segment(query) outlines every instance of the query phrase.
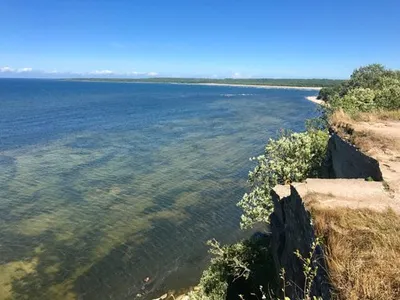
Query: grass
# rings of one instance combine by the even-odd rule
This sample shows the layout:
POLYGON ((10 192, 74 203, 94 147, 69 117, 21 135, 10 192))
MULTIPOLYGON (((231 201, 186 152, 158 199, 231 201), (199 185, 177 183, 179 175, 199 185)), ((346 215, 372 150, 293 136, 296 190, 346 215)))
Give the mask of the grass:
POLYGON ((340 109, 331 115, 329 122, 332 128, 343 138, 347 140, 365 153, 375 148, 386 152, 390 150, 400 151, 400 143, 389 136, 375 133, 370 130, 362 129, 357 129, 357 122, 368 122, 372 123, 387 120, 400 120, 400 110, 392 111, 379 111, 368 113, 361 113, 351 116, 340 109))
POLYGON ((364 130, 360 131, 354 131, 349 140, 351 143, 355 145, 365 153, 375 148, 377 148, 385 153, 389 150, 399 150, 400 146, 398 142, 385 136, 379 135, 370 131, 364 130))
POLYGON ((334 128, 343 128, 347 125, 351 125, 357 122, 367 122, 390 121, 400 121, 400 110, 394 110, 390 111, 384 110, 378 110, 371 112, 359 112, 355 114, 351 115, 344 112, 341 108, 333 113, 330 117, 329 122, 334 128))
POLYGON ((313 208, 312 213, 314 217, 314 224, 317 236, 322 236, 325 243, 325 249, 327 253, 327 263, 331 282, 335 290, 335 299, 344 299, 348 300, 363 299, 379 300, 400 299, 400 217, 390 210, 380 213, 368 210, 352 210, 344 208, 330 209, 319 209, 313 208))
POLYGON ((374 122, 378 121, 395 120, 397 121, 400 120, 400 110, 394 110, 390 111, 382 110, 377 110, 373 112, 361 112, 353 116, 354 120, 359 121, 374 122))
POLYGON ((333 113, 329 118, 329 123, 331 128, 336 132, 340 132, 345 134, 350 135, 353 133, 354 129, 354 125, 355 121, 346 113, 342 110, 338 110, 333 113))

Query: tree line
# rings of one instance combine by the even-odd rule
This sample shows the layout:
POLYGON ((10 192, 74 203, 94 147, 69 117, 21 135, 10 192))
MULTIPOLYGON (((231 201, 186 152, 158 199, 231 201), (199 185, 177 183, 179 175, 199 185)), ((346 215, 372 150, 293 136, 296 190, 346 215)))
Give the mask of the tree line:
POLYGON ((330 79, 277 79, 269 78, 247 79, 241 79, 227 78, 223 79, 201 78, 181 78, 159 77, 154 78, 142 78, 138 79, 128 78, 75 78, 70 80, 79 81, 99 81, 104 82, 147 83, 170 83, 193 84, 226 84, 249 85, 260 85, 302 87, 329 87, 336 86, 345 81, 344 80, 330 79))

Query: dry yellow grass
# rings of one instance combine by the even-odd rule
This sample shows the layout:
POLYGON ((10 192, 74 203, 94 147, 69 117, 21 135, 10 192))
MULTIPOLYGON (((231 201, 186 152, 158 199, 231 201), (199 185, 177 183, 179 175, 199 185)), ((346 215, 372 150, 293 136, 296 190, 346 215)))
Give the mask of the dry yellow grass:
POLYGON ((329 123, 332 129, 333 129, 337 132, 342 132, 347 134, 351 134, 354 130, 354 120, 347 114, 342 110, 337 110, 331 115, 329 119, 329 123))
POLYGON ((387 111, 383 110, 378 110, 371 112, 360 112, 350 116, 350 115, 344 112, 343 110, 339 109, 333 113, 330 117, 330 121, 331 125, 341 127, 346 124, 350 125, 356 122, 368 122, 391 121, 400 121, 400 110, 387 111))
POLYGON ((330 122, 331 128, 343 138, 347 140, 366 153, 372 149, 377 148, 385 152, 388 150, 400 150, 400 145, 398 141, 393 139, 390 135, 383 135, 369 130, 367 125, 360 126, 361 122, 368 122, 371 124, 386 120, 400 120, 400 110, 392 111, 379 111, 368 113, 360 113, 354 116, 350 116, 341 110, 337 110, 330 118, 330 122))
POLYGON ((389 210, 384 213, 380 213, 368 210, 354 210, 343 208, 337 209, 312 209, 316 233, 324 238, 329 275, 335 291, 335 299, 346 300, 364 299, 379 300, 400 299, 400 219, 398 215, 389 210))
POLYGON ((353 116, 353 119, 357 121, 373 122, 382 121, 393 120, 397 121, 400 120, 400 110, 387 111, 381 110, 377 110, 377 111, 366 113, 359 113, 353 116))
POLYGON ((352 135, 350 136, 349 141, 362 151, 367 154, 370 150, 377 148, 385 153, 389 150, 400 150, 400 146, 399 142, 388 137, 377 134, 371 131, 364 130, 362 131, 354 131, 352 135))

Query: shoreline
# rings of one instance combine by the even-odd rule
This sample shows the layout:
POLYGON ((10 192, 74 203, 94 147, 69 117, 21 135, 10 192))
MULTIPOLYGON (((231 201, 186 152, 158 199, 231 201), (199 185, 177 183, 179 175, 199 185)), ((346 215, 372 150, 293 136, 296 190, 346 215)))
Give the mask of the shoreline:
MULTIPOLYGON (((272 85, 267 85, 245 84, 219 83, 197 83, 193 82, 193 83, 187 82, 189 83, 177 82, 156 82, 136 81, 132 82, 128 81, 108 80, 102 80, 78 79, 80 80, 72 79, 66 79, 66 81, 89 82, 94 82, 127 83, 153 84, 163 84, 186 85, 193 85, 212 86, 216 86, 239 87, 252 88, 275 89, 288 89, 307 90, 318 91, 322 89, 322 87, 308 87, 294 86, 272 85)), ((65 80, 64 78, 60 80, 65 80)))
POLYGON ((214 86, 219 86, 240 87, 254 88, 273 89, 287 89, 308 90, 313 90, 317 91, 321 90, 322 87, 309 87, 289 86, 282 86, 264 85, 260 85, 240 84, 220 83, 177 83, 171 82, 168 84, 188 85, 193 85, 214 86))
POLYGON ((324 105, 326 104, 325 101, 318 99, 317 100, 317 96, 306 96, 308 97, 304 97, 308 100, 312 102, 320 105, 324 105))

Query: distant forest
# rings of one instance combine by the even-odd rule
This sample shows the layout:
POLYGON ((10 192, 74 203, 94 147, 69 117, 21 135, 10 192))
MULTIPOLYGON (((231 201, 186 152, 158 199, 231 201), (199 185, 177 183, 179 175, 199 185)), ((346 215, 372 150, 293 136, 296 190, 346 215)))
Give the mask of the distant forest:
POLYGON ((231 78, 221 79, 193 78, 164 78, 159 77, 155 78, 130 79, 126 78, 77 78, 69 79, 67 80, 80 81, 114 82, 139 83, 171 83, 194 84, 210 84, 208 83, 222 84, 254 85, 285 86, 310 87, 329 87, 338 85, 344 82, 346 80, 324 79, 271 79, 267 78, 263 79, 235 79, 231 78))

